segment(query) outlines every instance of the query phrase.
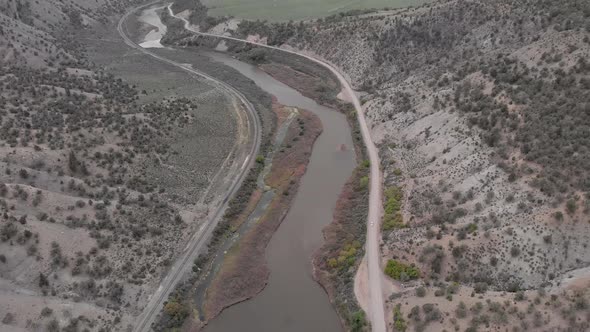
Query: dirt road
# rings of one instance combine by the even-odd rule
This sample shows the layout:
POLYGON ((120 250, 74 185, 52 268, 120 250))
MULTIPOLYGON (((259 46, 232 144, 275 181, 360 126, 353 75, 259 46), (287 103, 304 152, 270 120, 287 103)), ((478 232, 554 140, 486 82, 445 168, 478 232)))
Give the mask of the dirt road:
POLYGON ((129 46, 160 61, 167 63, 204 79, 216 87, 237 98, 244 105, 247 115, 247 125, 251 140, 251 147, 243 162, 240 161, 241 167, 237 169, 235 174, 228 174, 232 179, 229 189, 204 225, 193 235, 186 248, 171 268, 157 290, 151 297, 143 312, 137 321, 133 331, 151 331, 151 324, 161 310, 163 303, 174 288, 191 268, 193 262, 209 239, 218 222, 221 218, 231 197, 237 192, 255 160, 255 157, 258 153, 261 141, 261 126, 259 117, 253 105, 237 90, 231 86, 208 75, 181 64, 158 55, 143 48, 131 40, 125 32, 124 23, 127 18, 138 10, 152 5, 158 2, 154 2, 134 8, 128 12, 120 19, 117 28, 119 34, 129 46))
POLYGON ((371 138, 369 129, 359 100, 346 78, 332 65, 309 55, 294 51, 231 37, 199 32, 198 29, 193 28, 187 20, 174 14, 168 5, 169 14, 183 21, 186 29, 201 35, 221 38, 250 44, 294 54, 305 58, 321 65, 328 69, 339 79, 344 91, 352 102, 356 110, 363 138, 369 157, 371 165, 370 174, 371 180, 369 202, 369 210, 367 224, 367 231, 366 252, 368 264, 369 304, 369 310, 368 315, 372 326, 372 330, 378 332, 385 332, 386 330, 382 284, 382 270, 380 264, 380 256, 379 247, 381 235, 380 224, 383 209, 382 204, 382 191, 380 161, 377 149, 371 138))

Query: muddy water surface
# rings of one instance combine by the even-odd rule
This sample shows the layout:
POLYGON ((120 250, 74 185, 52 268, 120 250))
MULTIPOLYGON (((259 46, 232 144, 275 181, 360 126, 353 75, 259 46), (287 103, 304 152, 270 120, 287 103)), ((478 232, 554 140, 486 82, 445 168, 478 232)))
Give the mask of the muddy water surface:
MULTIPOLYGON (((327 295, 313 279, 311 257, 323 242, 322 229, 330 223, 337 199, 344 184, 350 176, 356 164, 350 130, 344 115, 328 108, 321 106, 288 86, 276 80, 256 67, 239 61, 223 53, 209 52, 201 52, 213 59, 233 68, 252 80, 261 88, 277 98, 280 103, 287 106, 294 106, 311 111, 319 117, 323 126, 323 131, 315 143, 306 174, 304 175, 297 195, 288 214, 271 240, 267 248, 266 256, 270 270, 269 282, 266 288, 254 298, 231 307, 225 310, 205 328, 206 332, 254 331, 259 332, 289 332, 312 331, 333 332, 342 330, 339 318, 329 302, 327 295)), ((143 47, 162 47, 160 40, 166 29, 158 15, 161 5, 155 5, 141 13, 139 20, 155 27, 144 37, 143 47)))
POLYGON ((319 117, 323 126, 323 133, 316 141, 307 171, 303 178, 299 191, 288 214, 271 240, 267 249, 267 259, 270 270, 269 284, 262 292, 252 299, 226 309, 205 328, 205 332, 251 331, 298 331, 316 331, 329 332, 343 330, 340 322, 325 293, 312 277, 311 255, 323 244, 322 230, 331 220, 337 197, 356 164, 350 130, 344 115, 320 105, 250 64, 241 62, 221 53, 205 53, 210 57, 236 69, 251 79, 264 90, 275 96, 281 104, 298 107, 309 110, 319 117), (342 145, 347 146, 345 150, 340 149, 342 145))

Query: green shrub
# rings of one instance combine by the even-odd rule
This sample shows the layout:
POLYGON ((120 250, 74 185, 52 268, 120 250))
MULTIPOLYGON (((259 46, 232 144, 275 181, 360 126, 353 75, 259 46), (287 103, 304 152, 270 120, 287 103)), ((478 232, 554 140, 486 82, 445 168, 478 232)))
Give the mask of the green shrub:
POLYGON ((359 181, 359 185, 361 189, 365 189, 368 188, 369 181, 369 177, 367 176, 363 176, 365 177, 361 177, 359 181))
POLYGON ((383 230, 388 230, 401 228, 405 227, 401 213, 397 213, 393 214, 385 214, 383 218, 383 230))
POLYGON ((344 246, 340 251, 338 257, 333 257, 328 259, 327 263, 330 268, 347 268, 354 265, 358 251, 361 247, 360 242, 356 241, 352 241, 344 246))
POLYGON ((573 199, 569 199, 566 203, 567 212, 570 214, 576 213, 575 212, 577 208, 577 204, 576 203, 573 199))
POLYGON ((426 294, 426 288, 422 286, 416 289, 416 296, 420 297, 424 297, 426 294))
POLYGON ((404 332, 407 328, 407 324, 401 312, 401 305, 397 304, 393 310, 394 326, 395 331, 404 332))
POLYGON ((401 187, 393 186, 386 189, 384 193, 385 197, 385 203, 383 221, 383 230, 389 230, 397 228, 404 228, 403 218, 401 214, 401 207, 403 196, 403 192, 401 187))
POLYGON ((461 301, 458 305, 455 311, 456 317, 460 319, 467 317, 468 312, 465 303, 461 301))
POLYGON ((389 259, 385 268, 385 273, 390 277, 396 280, 404 281, 413 279, 417 279, 420 275, 419 269, 414 266, 405 264, 395 260, 389 259))
POLYGON ((365 326, 367 326, 367 322, 366 320, 365 313, 361 310, 360 310, 353 313, 350 318, 350 327, 351 331, 355 332, 359 331, 363 331, 365 326))
POLYGON ((475 284, 474 289, 476 293, 481 294, 485 293, 486 292, 488 288, 488 284, 484 282, 479 282, 475 284))
POLYGON ((564 218, 563 213, 560 211, 556 211, 553 215, 556 220, 558 221, 562 221, 564 218))
POLYGON ((187 306, 181 303, 176 300, 169 300, 164 307, 164 312, 177 324, 174 326, 180 326, 184 321, 189 314, 189 311, 187 306))

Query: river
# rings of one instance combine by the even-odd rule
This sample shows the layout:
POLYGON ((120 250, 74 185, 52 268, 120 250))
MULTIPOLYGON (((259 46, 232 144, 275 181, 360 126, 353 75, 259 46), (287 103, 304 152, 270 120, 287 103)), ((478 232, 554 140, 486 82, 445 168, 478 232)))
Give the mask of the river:
POLYGON ((323 132, 315 143, 311 158, 297 195, 288 214, 268 245, 266 256, 271 273, 268 285, 262 292, 252 299, 233 306, 225 310, 205 328, 205 332, 250 331, 341 331, 342 327, 338 317, 323 289, 313 280, 311 258, 313 254, 323 243, 322 229, 331 222, 336 202, 344 184, 351 174, 356 164, 351 135, 345 115, 320 105, 288 86, 278 81, 254 66, 237 60, 225 54, 208 52, 207 55, 235 69, 252 80, 265 91, 275 96, 281 104, 307 109, 319 117, 323 126, 323 132), (343 144, 347 149, 341 150, 343 144))
MULTIPOLYGON (((313 278, 311 259, 313 254, 323 244, 322 229, 331 222, 337 199, 343 187, 356 165, 356 159, 350 130, 345 115, 323 106, 304 96, 292 88, 280 82, 253 65, 239 61, 226 54, 212 51, 202 53, 214 60, 236 69, 243 75, 253 80, 257 85, 268 93, 275 96, 281 104, 309 110, 320 118, 324 130, 315 143, 308 167, 290 210, 267 247, 266 256, 270 271, 270 276, 268 284, 263 291, 252 299, 235 305, 225 310, 205 327, 205 332, 256 331, 282 332, 319 331, 325 332, 342 331, 341 323, 325 292, 313 278)), ((143 13, 141 20, 158 28, 144 39, 144 47, 161 47, 159 44, 160 32, 165 31, 152 7, 143 13)))
POLYGON ((167 28, 161 21, 159 16, 158 11, 166 7, 164 6, 153 6, 143 11, 139 17, 139 21, 153 26, 155 29, 150 30, 144 38, 144 41, 141 43, 139 45, 145 48, 163 48, 163 46, 160 42, 162 37, 166 34, 167 28))

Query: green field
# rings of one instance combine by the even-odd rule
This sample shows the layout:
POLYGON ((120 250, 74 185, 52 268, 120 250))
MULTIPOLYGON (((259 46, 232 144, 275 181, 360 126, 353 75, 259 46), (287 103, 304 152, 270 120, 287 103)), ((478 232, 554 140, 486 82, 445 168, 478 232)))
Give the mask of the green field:
POLYGON ((201 0, 201 2, 210 8, 209 14, 214 16, 231 15, 239 18, 252 19, 263 19, 271 21, 280 21, 309 19, 332 15, 341 12, 355 9, 380 8, 388 7, 393 8, 415 6, 431 1, 427 0, 201 0))

